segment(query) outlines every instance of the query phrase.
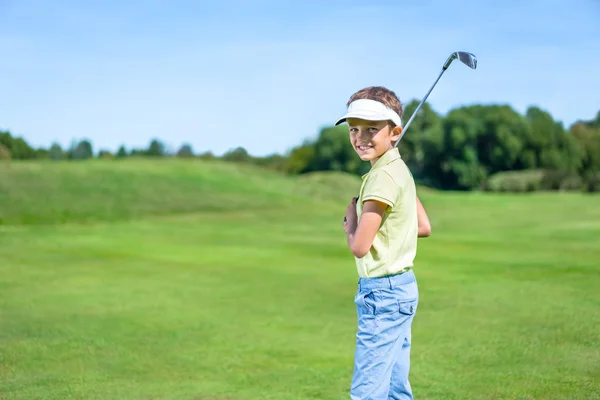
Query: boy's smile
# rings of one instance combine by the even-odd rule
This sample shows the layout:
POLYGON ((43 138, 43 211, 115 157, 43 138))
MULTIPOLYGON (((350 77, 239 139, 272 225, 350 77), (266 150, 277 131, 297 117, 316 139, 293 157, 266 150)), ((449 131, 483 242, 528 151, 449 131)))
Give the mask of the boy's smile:
POLYGON ((401 131, 399 127, 392 129, 388 121, 371 121, 353 118, 347 118, 347 122, 349 129, 350 140, 353 147, 359 156, 364 161, 370 161, 372 166, 385 152, 393 148, 393 142, 398 139, 401 131))

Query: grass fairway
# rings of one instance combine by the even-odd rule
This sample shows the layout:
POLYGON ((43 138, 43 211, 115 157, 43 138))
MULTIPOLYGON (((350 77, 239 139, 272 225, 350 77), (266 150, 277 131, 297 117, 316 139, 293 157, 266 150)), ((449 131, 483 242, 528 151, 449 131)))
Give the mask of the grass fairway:
MULTIPOLYGON (((0 165, 0 169, 0 289, 0 399, 121 399, 252 400, 347 399, 352 370, 356 316, 353 301, 357 275, 340 225, 347 201, 357 189, 355 180, 344 176, 317 175, 300 179, 285 178, 263 171, 216 163, 127 161, 123 162, 97 161, 86 163, 0 165)), ((433 237, 420 240, 416 269, 422 300, 414 323, 411 379, 416 399, 600 399, 600 197, 570 194, 500 195, 423 192, 421 196, 433 222, 433 237)))

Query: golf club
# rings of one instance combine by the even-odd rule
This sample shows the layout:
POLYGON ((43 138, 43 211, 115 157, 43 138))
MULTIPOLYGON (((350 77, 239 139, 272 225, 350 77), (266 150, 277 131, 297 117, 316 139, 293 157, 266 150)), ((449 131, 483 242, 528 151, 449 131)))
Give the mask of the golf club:
POLYGON ((447 59, 444 64, 440 73, 434 83, 419 104, 408 121, 403 128, 400 138, 394 143, 394 147, 396 147, 406 132, 412 121, 428 97, 443 74, 448 68, 455 59, 457 59, 472 69, 476 69, 477 65, 477 59, 474 54, 467 52, 459 51, 451 54, 447 59))
POLYGON ((435 86, 443 74, 448 68, 454 60, 458 58, 461 62, 472 69, 476 69, 477 65, 477 59, 475 55, 471 53, 467 52, 458 51, 451 54, 448 58, 444 64, 440 73, 436 80, 420 103, 419 104, 408 121, 403 128, 400 138, 395 142, 394 147, 396 147, 406 132, 412 121, 421 107, 424 103, 435 86))

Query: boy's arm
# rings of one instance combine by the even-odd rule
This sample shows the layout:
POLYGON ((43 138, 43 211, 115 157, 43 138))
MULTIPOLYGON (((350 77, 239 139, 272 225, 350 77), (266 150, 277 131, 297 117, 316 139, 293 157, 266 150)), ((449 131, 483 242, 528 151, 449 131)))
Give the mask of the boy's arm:
POLYGON ((388 205, 379 201, 371 200, 364 201, 360 222, 355 219, 349 217, 345 230, 347 234, 347 244, 353 255, 358 258, 364 257, 369 251, 372 245, 373 241, 380 226, 386 209, 388 205))
MULTIPOLYGON (((359 223, 351 220, 347 230, 347 243, 353 255, 359 258, 365 257, 372 245, 373 241, 382 221, 384 213, 388 205, 379 201, 369 200, 364 202, 362 215, 359 223)), ((417 205, 418 229, 418 238, 431 236, 431 224, 424 208, 418 197, 416 197, 417 205)))
POLYGON ((417 195, 416 199, 417 205, 418 231, 418 237, 420 238, 425 237, 429 237, 431 234, 431 227, 429 219, 425 210, 417 195))

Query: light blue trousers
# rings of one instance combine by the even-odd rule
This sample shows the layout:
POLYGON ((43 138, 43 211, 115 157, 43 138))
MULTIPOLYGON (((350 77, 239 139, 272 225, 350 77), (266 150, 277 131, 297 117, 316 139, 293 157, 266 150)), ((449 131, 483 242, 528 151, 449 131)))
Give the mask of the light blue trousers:
POLYGON ((411 325, 418 306, 418 288, 414 272, 410 270, 399 275, 377 278, 360 278, 355 299, 358 317, 358 331, 356 337, 356 346, 353 377, 351 387, 351 400, 364 400, 413 399, 412 390, 409 381, 411 338, 411 325))

